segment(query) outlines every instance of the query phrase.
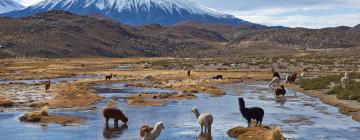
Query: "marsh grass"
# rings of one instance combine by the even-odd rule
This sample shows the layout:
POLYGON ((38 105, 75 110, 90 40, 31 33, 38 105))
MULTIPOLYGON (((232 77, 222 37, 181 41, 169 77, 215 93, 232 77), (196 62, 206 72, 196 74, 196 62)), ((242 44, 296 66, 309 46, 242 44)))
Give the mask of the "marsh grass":
POLYGON ((330 83, 333 82, 336 84, 340 83, 341 75, 332 75, 330 76, 323 76, 318 78, 310 79, 301 80, 299 83, 300 87, 304 89, 305 90, 314 90, 325 89, 329 88, 330 83))
POLYGON ((360 101, 360 82, 358 82, 352 81, 350 85, 345 89, 340 86, 342 85, 338 85, 334 87, 333 88, 333 89, 326 94, 335 94, 339 99, 352 100, 356 100, 360 101))

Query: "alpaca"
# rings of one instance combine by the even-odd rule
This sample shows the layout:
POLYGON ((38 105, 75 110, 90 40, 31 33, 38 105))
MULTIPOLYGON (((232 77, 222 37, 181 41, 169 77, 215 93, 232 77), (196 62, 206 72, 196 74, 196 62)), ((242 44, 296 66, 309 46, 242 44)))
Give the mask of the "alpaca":
POLYGON ((286 82, 284 83, 295 83, 295 82, 297 78, 297 73, 293 73, 293 74, 288 75, 286 79, 286 82))
POLYGON ((48 90, 49 90, 51 85, 51 81, 49 79, 48 82, 45 86, 45 91, 48 92, 48 90))
POLYGON ((149 127, 148 125, 144 125, 140 130, 140 135, 142 138, 142 140, 154 140, 158 137, 160 136, 162 130, 165 129, 164 124, 162 122, 158 122, 158 124, 157 122, 154 128, 149 127))
POLYGON ((273 78, 269 84, 269 87, 275 87, 275 88, 279 87, 281 81, 280 74, 278 72, 274 72, 273 74, 273 78))
POLYGON ((342 88, 346 89, 350 83, 351 81, 350 77, 349 79, 349 74, 350 73, 346 72, 344 77, 341 78, 341 80, 342 88))
POLYGON ((113 76, 112 74, 110 75, 105 76, 106 81, 107 80, 111 80, 113 76))
POLYGON ((264 114, 264 110, 263 109, 258 107, 248 108, 245 107, 245 103, 243 99, 244 98, 238 98, 239 102, 240 111, 243 117, 247 120, 248 124, 248 128, 249 127, 251 126, 251 119, 255 119, 256 121, 256 123, 255 128, 259 122, 259 126, 261 126, 264 114))
POLYGON ((223 76, 222 75, 218 75, 212 78, 218 80, 220 79, 223 79, 223 76))
POLYGON ((191 71, 190 68, 187 72, 188 77, 192 76, 191 75, 191 71))
POLYGON ((212 115, 208 113, 204 113, 200 115, 199 110, 198 112, 197 108, 193 108, 192 111, 195 115, 195 118, 196 116, 198 122, 201 126, 201 132, 203 132, 203 128, 205 127, 205 132, 211 133, 211 126, 213 122, 213 117, 212 115))
POLYGON ((106 120, 106 125, 108 125, 108 122, 110 118, 113 118, 114 120, 114 125, 117 126, 118 126, 118 121, 119 119, 126 124, 128 120, 128 119, 125 115, 120 109, 114 108, 105 108, 103 111, 103 115, 106 120))
POLYGON ((275 92, 276 94, 276 96, 283 95, 283 97, 286 93, 286 90, 282 84, 279 89, 278 87, 275 92))

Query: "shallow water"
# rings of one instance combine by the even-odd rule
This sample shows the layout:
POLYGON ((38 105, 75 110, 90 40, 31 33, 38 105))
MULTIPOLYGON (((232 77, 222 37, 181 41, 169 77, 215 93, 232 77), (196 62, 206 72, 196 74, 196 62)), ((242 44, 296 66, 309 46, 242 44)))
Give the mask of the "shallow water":
POLYGON ((128 127, 122 127, 117 129, 111 128, 107 130, 104 126, 104 121, 100 110, 96 111, 87 111, 75 112, 60 110, 53 111, 52 113, 59 114, 63 114, 83 117, 87 119, 87 124, 80 126, 70 126, 64 127, 59 125, 53 124, 42 126, 38 124, 25 123, 21 123, 16 119, 23 113, 0 113, 0 139, 96 139, 101 139, 112 138, 124 140, 135 140, 139 139, 139 128, 145 124, 153 125, 157 122, 162 121, 165 125, 165 130, 161 133, 160 140, 175 139, 196 139, 199 134, 200 127, 191 111, 192 107, 196 106, 200 112, 209 112, 213 114, 214 118, 214 123, 212 127, 212 138, 216 140, 230 139, 226 134, 226 130, 239 125, 246 126, 246 120, 240 115, 237 99, 238 96, 244 97, 247 107, 259 106, 265 110, 265 114, 263 124, 280 126, 284 132, 285 137, 293 139, 358 139, 360 136, 360 123, 353 120, 349 117, 339 113, 336 108, 322 103, 317 99, 305 95, 301 93, 289 90, 285 102, 276 102, 271 90, 267 87, 265 83, 243 83, 224 85, 220 86, 226 91, 227 95, 222 97, 210 97, 205 94, 197 94, 198 98, 194 100, 178 101, 172 101, 162 106, 138 108, 131 108, 125 107, 125 100, 122 98, 126 95, 140 92, 155 93, 169 93, 168 89, 162 90, 160 89, 124 87, 124 84, 114 84, 102 85, 96 86, 100 95, 107 98, 95 105, 99 108, 103 107, 110 98, 119 98, 119 107, 129 118, 128 127))
POLYGON ((83 79, 94 78, 100 78, 96 76, 86 75, 77 75, 79 76, 69 77, 65 77, 49 79, 44 79, 28 80, 0 80, 0 84, 8 84, 12 83, 21 84, 33 84, 44 83, 48 81, 49 80, 53 83, 70 82, 79 80, 83 79))

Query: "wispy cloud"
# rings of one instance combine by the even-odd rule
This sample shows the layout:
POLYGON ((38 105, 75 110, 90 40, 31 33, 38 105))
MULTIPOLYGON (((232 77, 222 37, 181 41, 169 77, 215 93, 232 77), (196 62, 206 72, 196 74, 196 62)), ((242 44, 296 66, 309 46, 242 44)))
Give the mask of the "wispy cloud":
POLYGON ((25 6, 29 6, 37 3, 43 0, 14 0, 25 6))

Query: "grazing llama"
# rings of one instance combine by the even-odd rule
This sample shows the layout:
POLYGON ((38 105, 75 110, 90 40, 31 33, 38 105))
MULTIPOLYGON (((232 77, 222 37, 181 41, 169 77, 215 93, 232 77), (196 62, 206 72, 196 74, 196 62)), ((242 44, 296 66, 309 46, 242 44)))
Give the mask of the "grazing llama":
POLYGON ((142 138, 142 140, 156 140, 156 138, 160 136, 162 130, 165 129, 164 124, 162 122, 158 122, 158 124, 157 122, 154 128, 149 127, 148 125, 144 125, 140 130, 140 135, 142 138))
POLYGON ((124 123, 126 124, 128 120, 128 119, 125 115, 120 109, 114 108, 105 108, 103 111, 103 115, 106 121, 107 122, 105 122, 107 126, 108 124, 108 122, 110 118, 114 119, 114 125, 117 126, 118 126, 118 120, 120 120, 124 123))
POLYGON ((255 128, 259 122, 259 126, 261 126, 264 114, 264 110, 263 109, 258 107, 248 108, 245 107, 245 103, 243 99, 244 98, 238 98, 239 103, 240 111, 242 115, 247 121, 248 123, 248 127, 251 127, 251 119, 255 119, 256 121, 256 123, 255 128))
POLYGON ((281 81, 280 74, 278 72, 274 72, 273 74, 273 78, 269 84, 269 87, 275 87, 275 88, 279 87, 281 81))
POLYGON ((344 77, 341 78, 341 80, 342 88, 346 89, 350 84, 351 80, 349 77, 349 73, 347 71, 344 76, 344 77))
POLYGON ((282 84, 279 89, 278 87, 275 92, 276 94, 276 96, 283 95, 283 97, 286 93, 286 90, 282 84))
POLYGON ((297 73, 293 73, 293 74, 288 75, 286 79, 286 82, 284 83, 295 83, 295 82, 297 78, 297 73))
POLYGON ((106 81, 107 80, 111 80, 113 76, 112 74, 110 75, 105 76, 106 81))
POLYGON ((200 115, 199 110, 198 112, 197 108, 193 108, 192 111, 195 115, 195 116, 197 119, 197 120, 201 127, 201 132, 203 132, 203 128, 205 127, 204 131, 208 133, 211 133, 211 126, 213 122, 213 117, 212 115, 208 113, 204 113, 200 115))
POLYGON ((51 81, 49 79, 48 82, 45 86, 45 90, 47 93, 50 88, 51 86, 51 81))
POLYGON ((212 78, 218 80, 220 79, 223 79, 223 76, 222 75, 218 75, 212 78))

